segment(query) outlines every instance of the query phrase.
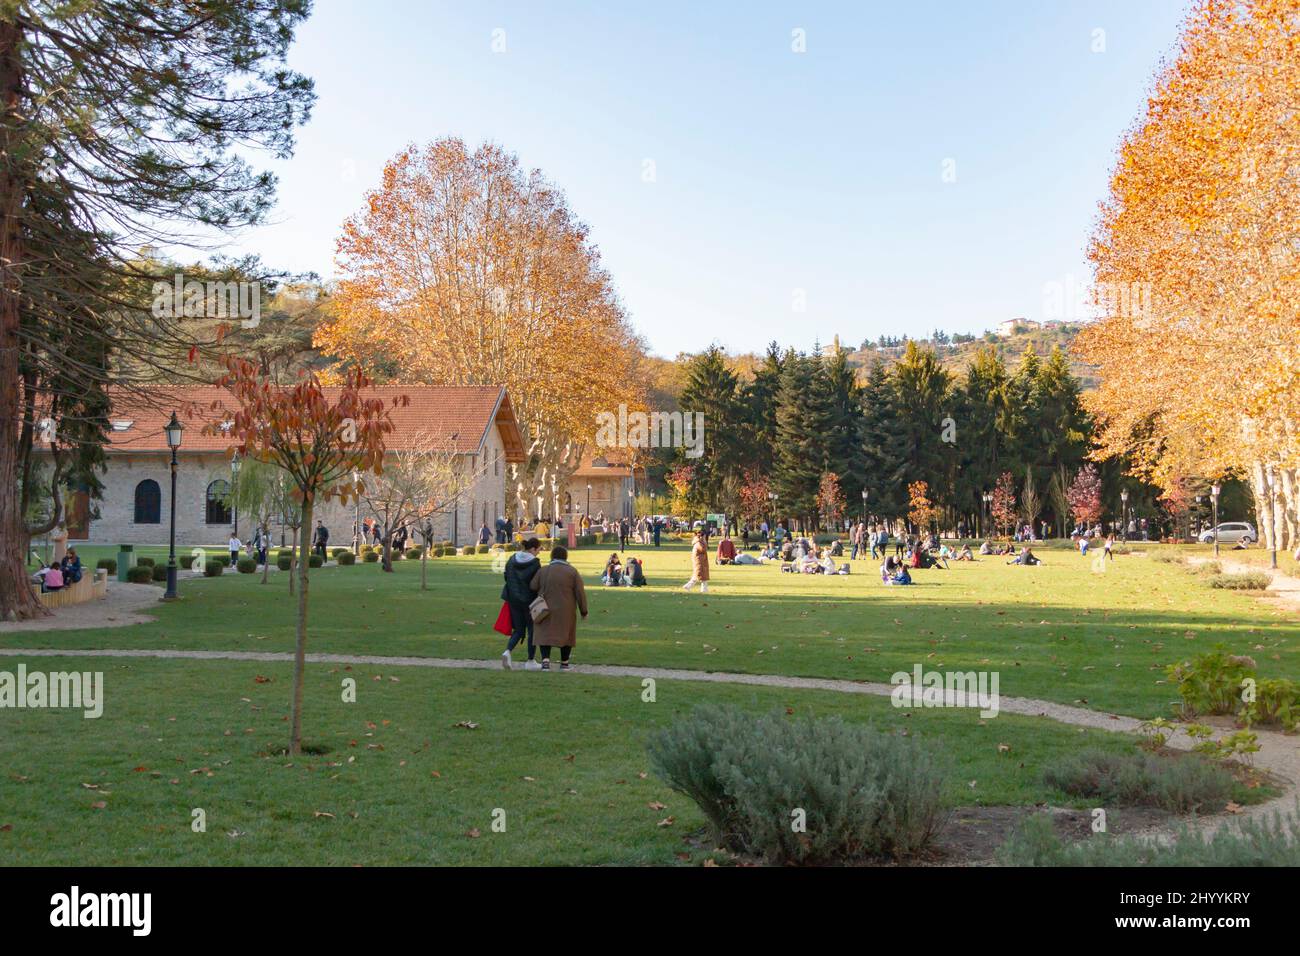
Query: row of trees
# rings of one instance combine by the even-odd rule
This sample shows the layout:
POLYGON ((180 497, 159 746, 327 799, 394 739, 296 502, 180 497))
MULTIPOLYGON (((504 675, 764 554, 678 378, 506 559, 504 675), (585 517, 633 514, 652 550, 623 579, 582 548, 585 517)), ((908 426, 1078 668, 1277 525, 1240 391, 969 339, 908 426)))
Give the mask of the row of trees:
POLYGON ((950 527, 963 517, 972 529, 984 506, 983 497, 1005 475, 1014 483, 1018 499, 1029 506, 1028 521, 1043 513, 1050 488, 1053 515, 1061 522, 1072 515, 1066 494, 1088 451, 1091 425, 1064 354, 1056 349, 1045 359, 1028 349, 1014 369, 1008 369, 993 348, 980 349, 962 376, 943 368, 934 352, 910 341, 899 361, 890 366, 877 362, 863 380, 850 366, 844 349, 806 354, 771 346, 750 379, 742 381, 717 347, 689 359, 679 400, 682 409, 705 414, 705 450, 698 459, 681 456, 667 476, 687 509, 724 509, 751 519, 779 514, 813 526, 861 512, 863 491, 869 513, 898 519, 917 509, 909 485, 924 482, 923 496, 950 527))

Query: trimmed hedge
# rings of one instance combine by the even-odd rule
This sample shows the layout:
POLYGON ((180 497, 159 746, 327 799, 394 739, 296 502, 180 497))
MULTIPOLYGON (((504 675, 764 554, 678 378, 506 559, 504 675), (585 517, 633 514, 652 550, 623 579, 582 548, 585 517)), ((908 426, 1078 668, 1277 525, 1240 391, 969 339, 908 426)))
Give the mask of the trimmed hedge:
POLYGON ((1266 590, 1271 582, 1271 578, 1267 573, 1259 571, 1249 571, 1251 572, 1217 574, 1210 577, 1207 581, 1212 588, 1238 590, 1266 590))
POLYGON ((115 559, 109 558, 99 559, 96 565, 96 569, 106 569, 110 576, 116 574, 117 570, 117 563, 115 559))
POLYGON ((282 552, 276 559, 279 570, 284 571, 288 571, 291 569, 292 561, 292 557, 289 555, 282 552))
POLYGON ((141 566, 135 566, 127 569, 127 579, 130 583, 145 584, 152 582, 152 568, 141 566))
POLYGON ((308 556, 309 568, 319 568, 323 566, 324 561, 319 554, 313 552, 308 556))
POLYGON ((423 548, 418 546, 409 548, 405 552, 405 558, 411 560, 419 560, 423 555, 423 548))
POLYGON ((183 555, 178 555, 177 560, 178 567, 187 570, 191 570, 196 559, 193 554, 187 554, 183 555))
POLYGON ((223 559, 208 559, 205 564, 204 569, 204 576, 209 577, 221 576, 227 566, 227 560, 223 559))
POLYGON ((143 556, 138 556, 136 560, 136 567, 153 567, 155 564, 155 559, 143 556))
POLYGON ((377 563, 380 557, 378 553, 372 550, 363 554, 362 558, 364 563, 377 563))
POLYGON ((250 574, 255 573, 257 566, 257 562, 255 558, 247 557, 242 557, 237 562, 236 568, 239 573, 246 574, 250 574))
POLYGON ((165 582, 167 578, 167 566, 165 565, 158 564, 152 567, 152 581, 157 582, 165 582))
POLYGON ((486 554, 491 552, 492 548, 491 544, 479 544, 476 549, 476 552, 480 554, 486 554))
POLYGON ((344 553, 351 553, 350 549, 342 547, 336 547, 330 551, 332 557, 337 561, 344 553))
POLYGON ((353 552, 345 550, 337 556, 337 561, 340 566, 351 566, 355 564, 356 560, 356 556, 353 552))
POLYGON ((588 546, 586 547, 595 546, 598 542, 596 534, 584 534, 576 537, 576 542, 577 546, 588 546))

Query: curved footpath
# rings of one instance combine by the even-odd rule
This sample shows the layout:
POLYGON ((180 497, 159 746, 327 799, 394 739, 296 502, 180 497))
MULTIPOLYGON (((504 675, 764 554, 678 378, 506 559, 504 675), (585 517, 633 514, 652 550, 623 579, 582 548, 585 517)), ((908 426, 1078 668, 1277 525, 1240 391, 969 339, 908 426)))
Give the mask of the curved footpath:
MULTIPOLYGON (((882 696, 889 696, 896 687, 890 684, 829 679, 628 666, 591 664, 578 666, 568 674, 723 683, 882 696)), ((1300 778, 1300 737, 1259 730, 1260 750, 1253 763, 1285 784, 1282 795, 1270 801, 1244 808, 1237 815, 1218 815, 1194 821, 1193 825, 1209 832, 1232 821, 1263 816, 1275 811, 1290 815, 1296 813, 1296 783, 1300 778)), ((294 654, 284 652, 218 651, 147 649, 44 649, 0 648, 0 657, 86 657, 276 662, 293 662, 294 654)), ((1141 720, 1035 699, 1000 697, 999 712, 1052 719, 1068 725, 1124 732, 1137 732, 1141 720)), ((308 663, 456 669, 500 669, 500 660, 310 653, 305 656, 308 663)), ((1168 745, 1189 750, 1195 742, 1185 734, 1175 733, 1168 745)), ((1168 836, 1178 824, 1152 831, 1155 836, 1168 836)), ((954 703, 952 697, 945 691, 946 702, 954 703)))

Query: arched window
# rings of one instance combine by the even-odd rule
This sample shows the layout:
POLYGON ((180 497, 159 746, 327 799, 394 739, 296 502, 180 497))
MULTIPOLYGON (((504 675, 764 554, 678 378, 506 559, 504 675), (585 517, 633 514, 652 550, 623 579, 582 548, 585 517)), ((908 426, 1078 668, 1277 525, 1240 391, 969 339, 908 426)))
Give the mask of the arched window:
POLYGON ((160 524, 161 500, 160 485, 152 479, 146 479, 136 484, 134 500, 134 523, 139 524, 160 524))
POLYGON ((228 482, 218 479, 209 484, 206 495, 206 523, 210 525, 227 525, 231 523, 231 510, 229 506, 230 487, 228 482))

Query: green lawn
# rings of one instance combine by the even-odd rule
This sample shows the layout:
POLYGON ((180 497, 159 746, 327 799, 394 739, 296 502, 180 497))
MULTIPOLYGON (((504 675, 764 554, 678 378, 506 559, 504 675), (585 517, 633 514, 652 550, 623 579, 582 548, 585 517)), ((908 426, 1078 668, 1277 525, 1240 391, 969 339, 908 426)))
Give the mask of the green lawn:
MULTIPOLYGON (((588 582, 592 616, 581 625, 575 661, 885 681, 918 663, 932 669, 997 670, 1002 695, 1051 699, 1145 718, 1167 712, 1174 695, 1163 681, 1163 665, 1221 643, 1258 659, 1261 676, 1300 677, 1300 642, 1294 615, 1249 594, 1215 590, 1181 567, 1123 555, 1097 573, 1089 559, 1064 548, 1043 549, 1043 567, 1012 567, 996 556, 943 571, 918 571, 913 588, 884 588, 871 564, 859 561, 847 578, 781 574, 775 566, 714 568, 711 593, 682 593, 689 557, 684 543, 641 549, 652 586, 642 589, 604 589, 596 580, 609 546, 575 552, 573 560, 588 582)), ((419 590, 419 563, 402 561, 389 576, 372 563, 312 572, 311 651, 494 658, 504 645, 490 627, 500 607, 500 579, 488 555, 429 559, 430 590, 419 590)), ((200 648, 289 651, 293 648, 294 604, 285 598, 285 575, 275 573, 267 586, 256 576, 230 573, 218 579, 182 580, 182 603, 156 606, 157 622, 124 630, 68 631, 0 635, 0 646, 200 648)))
POLYGON ((646 732, 706 701, 733 703, 760 712, 785 708, 797 715, 836 715, 913 735, 942 749, 951 765, 949 794, 954 805, 1050 803, 1083 806, 1040 782, 1044 764, 1086 743, 1121 751, 1132 747, 1131 738, 1005 714, 983 722, 974 711, 895 710, 886 698, 661 680, 655 703, 643 703, 641 681, 555 673, 308 666, 305 725, 309 744, 326 752, 292 760, 283 755, 291 675, 288 664, 46 658, 26 661, 30 668, 104 671, 106 705, 97 721, 69 711, 4 711, 0 751, 0 863, 55 865, 656 864, 698 861, 710 851, 684 842, 704 826, 696 807, 650 774, 642 745, 646 732), (340 687, 346 676, 357 680, 357 703, 343 703, 340 687), (206 812, 206 833, 190 829, 195 808, 206 812), (505 833, 491 829, 496 809, 505 810, 505 833))

